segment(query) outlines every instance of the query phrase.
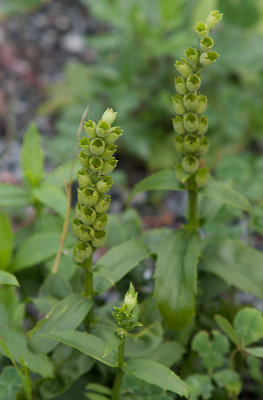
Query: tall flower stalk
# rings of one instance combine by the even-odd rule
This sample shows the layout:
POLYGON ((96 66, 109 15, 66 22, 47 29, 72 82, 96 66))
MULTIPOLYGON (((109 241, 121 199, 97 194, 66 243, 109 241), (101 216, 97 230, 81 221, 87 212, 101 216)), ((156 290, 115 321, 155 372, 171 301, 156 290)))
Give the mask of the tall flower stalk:
POLYGON ((207 101, 207 97, 200 93, 199 89, 201 85, 201 77, 200 72, 206 66, 215 62, 219 55, 212 49, 214 44, 213 40, 209 35, 213 27, 222 20, 222 15, 217 11, 212 11, 207 18, 205 23, 201 22, 195 25, 195 31, 199 38, 200 49, 188 48, 185 52, 185 57, 180 60, 176 61, 175 66, 179 74, 175 79, 176 94, 173 98, 173 105, 176 116, 173 120, 173 124, 176 135, 174 141, 176 150, 183 154, 182 162, 176 166, 176 171, 178 179, 188 189, 188 226, 190 230, 194 231, 198 229, 197 203, 198 195, 198 188, 203 187, 209 179, 209 169, 205 167, 200 167, 200 158, 208 152, 209 144, 209 139, 205 136, 208 129, 208 118, 202 114, 206 111, 207 101))
MULTIPOLYGON (((72 225, 74 234, 78 240, 73 252, 75 262, 81 265, 84 271, 84 291, 86 296, 91 300, 94 296, 93 281, 92 260, 94 251, 103 245, 106 237, 105 230, 108 218, 107 214, 111 201, 111 197, 106 194, 110 189, 113 183, 112 179, 110 175, 117 164, 117 159, 113 156, 117 148, 116 141, 122 134, 120 127, 112 127, 117 115, 112 109, 107 109, 97 124, 91 120, 84 122, 85 136, 81 138, 79 143, 81 150, 79 154, 79 160, 82 167, 78 172, 78 201, 76 207, 76 217, 73 221, 72 225)), ((88 317, 90 323, 92 319, 92 309, 88 317)))

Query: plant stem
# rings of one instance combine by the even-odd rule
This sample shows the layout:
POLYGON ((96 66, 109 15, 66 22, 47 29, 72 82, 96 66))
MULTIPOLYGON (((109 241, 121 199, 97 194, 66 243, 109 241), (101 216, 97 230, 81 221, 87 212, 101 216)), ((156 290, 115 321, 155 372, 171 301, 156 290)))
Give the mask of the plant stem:
POLYGON ((119 347, 118 350, 118 369, 117 374, 116 374, 114 383, 113 388, 112 400, 119 400, 119 398, 121 387, 122 382, 124 374, 123 370, 122 369, 124 362, 124 351, 125 341, 123 341, 119 347))
MULTIPOLYGON (((92 263, 92 259, 93 253, 88 259, 83 262, 82 267, 83 265, 84 277, 84 292, 88 299, 92 301, 94 296, 93 283, 92 263)), ((93 304, 87 316, 86 323, 87 321, 87 326, 89 326, 93 319, 93 304)))
POLYGON ((195 229, 193 230, 197 230, 198 226, 197 211, 197 202, 198 194, 195 185, 194 181, 190 178, 188 193, 188 222, 191 227, 195 229))

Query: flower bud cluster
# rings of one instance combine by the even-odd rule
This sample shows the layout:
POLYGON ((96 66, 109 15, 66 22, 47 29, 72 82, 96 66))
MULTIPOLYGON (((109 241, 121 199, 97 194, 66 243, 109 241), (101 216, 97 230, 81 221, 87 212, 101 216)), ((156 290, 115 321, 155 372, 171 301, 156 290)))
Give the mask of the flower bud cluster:
POLYGON ((111 200, 110 196, 106 194, 110 189, 113 183, 110 174, 117 165, 117 161, 113 156, 117 148, 115 142, 122 134, 120 127, 111 127, 117 115, 112 109, 107 109, 97 124, 90 120, 84 123, 84 128, 87 135, 80 139, 80 143, 81 150, 79 156, 79 160, 82 167, 78 172, 78 202, 76 206, 76 217, 72 222, 73 232, 79 241, 76 245, 73 251, 75 262, 80 263, 91 256, 95 248, 101 247, 104 243, 105 237, 105 229, 108 217, 106 214, 109 208, 111 200))
POLYGON ((202 115, 205 112, 207 104, 207 97, 199 93, 199 89, 201 85, 200 69, 216 61, 218 54, 212 50, 214 44, 213 40, 209 35, 211 29, 221 20, 222 16, 218 11, 212 11, 207 18, 206 23, 201 22, 195 25, 195 31, 198 35, 200 40, 200 49, 188 48, 185 52, 185 57, 175 63, 175 66, 179 74, 175 79, 176 94, 173 98, 173 105, 176 115, 173 121, 173 126, 176 133, 174 143, 177 151, 183 154, 183 160, 176 168, 178 178, 180 182, 185 183, 190 176, 194 176, 195 186, 200 187, 204 186, 209 177, 209 170, 206 168, 200 168, 200 158, 208 151, 209 145, 209 140, 205 135, 208 129, 208 120, 206 116, 202 115))

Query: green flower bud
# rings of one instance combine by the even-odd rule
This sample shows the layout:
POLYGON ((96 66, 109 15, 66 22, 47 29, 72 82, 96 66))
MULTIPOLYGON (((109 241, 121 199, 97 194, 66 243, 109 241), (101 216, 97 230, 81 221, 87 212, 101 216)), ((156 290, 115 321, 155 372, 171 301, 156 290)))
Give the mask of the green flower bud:
POLYGON ((74 261, 77 263, 81 263, 86 259, 90 257, 92 253, 92 248, 90 244, 81 242, 76 244, 74 249, 73 251, 74 261))
POLYGON ((102 154, 103 153, 105 149, 105 145, 104 141, 100 138, 95 138, 90 141, 90 149, 91 153, 98 156, 102 154))
POLYGON ((75 234, 76 238, 83 242, 87 242, 91 240, 94 236, 95 232, 93 228, 84 226, 85 225, 80 225, 76 231, 75 234))
POLYGON ((128 312, 132 312, 137 304, 137 297, 138 293, 136 292, 135 291, 133 284, 130 282, 129 290, 126 293, 124 300, 124 305, 126 305, 128 312))
POLYGON ((95 222, 93 224, 93 228, 97 231, 101 231, 105 229, 108 219, 108 218, 107 214, 102 214, 97 218, 96 218, 95 222))
POLYGON ((77 231, 82 224, 80 220, 76 218, 74 218, 72 222, 72 230, 74 235, 76 236, 77 231))
POLYGON ((198 137, 194 135, 187 135, 184 139, 183 147, 187 153, 193 153, 198 149, 200 142, 198 137))
POLYGON ((99 200, 99 196, 98 192, 94 189, 89 187, 90 188, 79 189, 78 187, 78 200, 80 203, 81 204, 90 207, 94 206, 98 201, 99 200))
POLYGON ((183 95, 186 93, 187 93, 187 89, 184 78, 180 77, 182 76, 177 76, 175 79, 175 87, 178 94, 183 95))
POLYGON ((206 36, 200 40, 200 44, 201 50, 206 51, 212 50, 210 49, 212 48, 214 43, 212 38, 208 36, 206 36))
POLYGON ((196 74, 192 74, 188 76, 186 83, 187 89, 191 92, 197 91, 200 87, 201 83, 201 81, 200 77, 196 74))
POLYGON ((189 111, 195 111, 198 105, 198 97, 197 95, 192 93, 187 93, 189 94, 184 95, 183 100, 185 106, 188 112, 189 111))
POLYGON ((122 135, 123 130, 120 129, 120 127, 115 127, 111 129, 109 135, 105 138, 105 142, 108 144, 114 144, 117 139, 122 135))
POLYGON ((83 168, 84 167, 86 169, 90 168, 89 167, 89 158, 86 153, 85 154, 82 150, 79 155, 79 160, 83 168))
POLYGON ((220 14, 218 10, 213 10, 215 11, 211 11, 206 20, 206 23, 209 31, 218 23, 221 21, 223 14, 220 14))
POLYGON ((200 57, 200 63, 205 66, 210 64, 216 61, 216 60, 219 56, 219 54, 214 51, 210 51, 208 52, 203 52, 200 57))
POLYGON ((201 22, 200 22, 196 24, 194 28, 196 33, 201 37, 203 37, 207 36, 209 31, 208 27, 205 23, 201 22))
POLYGON ((96 231, 93 238, 91 242, 93 247, 101 247, 103 246, 105 241, 106 235, 105 231, 96 231))
POLYGON ((209 141, 206 137, 202 137, 200 141, 200 143, 199 147, 197 151, 198 155, 203 155, 207 153, 209 146, 209 141))
POLYGON ((192 68, 191 65, 188 64, 184 58, 181 58, 181 62, 177 60, 175 63, 175 66, 177 70, 182 76, 186 78, 192 72, 192 68))
POLYGON ((199 118, 199 122, 198 127, 197 134, 201 136, 205 134, 207 132, 208 128, 208 121, 207 117, 203 116, 200 116, 199 118))
POLYGON ((115 120, 117 116, 117 112, 113 112, 113 109, 111 108, 107 108, 107 109, 102 116, 101 120, 108 123, 109 125, 113 125, 112 124, 115 120))
POLYGON ((192 113, 188 113, 184 115, 183 120, 185 128, 187 132, 195 132, 197 130, 198 126, 198 119, 196 115, 192 113))
POLYGON ((191 175, 185 172, 180 164, 178 164, 175 169, 177 178, 179 182, 183 183, 184 185, 187 180, 189 177, 191 175))
POLYGON ((182 136, 175 136, 174 141, 175 147, 178 152, 182 153, 184 152, 184 148, 183 144, 184 140, 182 136))
POLYGON ((191 155, 186 155, 188 156, 185 156, 182 162, 182 166, 183 170, 187 173, 192 174, 197 171, 197 170, 199 166, 199 161, 195 156, 191 155))
POLYGON ((82 170, 79 170, 77 176, 79 187, 82 188, 89 186, 92 182, 91 177, 89 175, 88 171, 85 171, 84 169, 80 169, 82 170))
POLYGON ((106 161, 105 162, 102 170, 102 174, 107 175, 111 173, 116 166, 118 161, 118 160, 113 157, 112 157, 106 161))
POLYGON ((196 67, 197 64, 199 59, 199 52, 194 48, 187 48, 189 49, 185 50, 185 54, 187 62, 194 67, 196 67))
POLYGON ((97 156, 95 156, 91 158, 89 162, 89 169, 93 172, 98 172, 102 170, 104 164, 101 158, 97 156))
POLYGON ((81 209, 77 204, 76 210, 76 214, 79 219, 86 225, 90 225, 93 224, 97 216, 95 211, 93 208, 86 206, 81 206, 81 209))
POLYGON ((98 124, 96 130, 98 136, 103 138, 109 135, 110 131, 110 124, 105 121, 100 120, 98 124))
POLYGON ((83 149, 86 154, 90 154, 90 139, 86 137, 84 137, 80 139, 79 144, 82 149, 83 149))
POLYGON ((199 169, 198 170, 195 175, 195 181, 198 188, 202 187, 206 184, 210 177, 210 173, 208 168, 204 167, 203 167, 199 169))
POLYGON ((101 195, 99 198, 98 202, 96 203, 95 208, 96 212, 102 214, 107 212, 110 206, 111 198, 109 195, 101 195))
POLYGON ((112 144, 108 144, 105 149, 101 156, 104 160, 106 160, 112 157, 115 152, 117 148, 117 145, 112 144))
POLYGON ((198 98, 198 105, 196 109, 196 112, 199 114, 203 113, 206 109, 207 105, 207 97, 203 95, 199 95, 198 98))
POLYGON ((84 122, 84 128, 86 133, 88 137, 88 138, 92 138, 96 137, 96 126, 95 122, 94 122, 90 120, 84 122))
POLYGON ((180 116, 176 116, 176 117, 172 119, 173 123, 173 127, 176 133, 180 135, 183 135, 185 133, 185 129, 183 121, 183 118, 180 116))
POLYGON ((181 95, 176 94, 173 98, 172 96, 173 106, 176 114, 182 115, 185 114, 186 110, 184 104, 183 99, 181 95))
POLYGON ((104 193, 108 192, 113 184, 113 182, 110 176, 106 176, 98 180, 97 184, 96 182, 96 187, 98 191, 100 194, 104 194, 104 193))

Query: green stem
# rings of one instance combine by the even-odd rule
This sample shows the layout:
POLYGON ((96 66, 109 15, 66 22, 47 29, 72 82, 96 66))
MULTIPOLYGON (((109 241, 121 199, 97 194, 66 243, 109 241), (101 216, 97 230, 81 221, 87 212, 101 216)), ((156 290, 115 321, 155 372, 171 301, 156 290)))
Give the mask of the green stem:
POLYGON ((196 186, 193 175, 189 180, 188 195, 188 221, 189 225, 192 229, 197 230, 198 228, 197 208, 197 204, 198 194, 196 186))
MULTIPOLYGON (((82 267, 83 265, 84 275, 84 292, 88 299, 92 301, 94 296, 93 283, 92 263, 92 254, 88 259, 83 262, 82 267)), ((93 319, 93 304, 88 314, 86 319, 87 325, 87 327, 89 327, 93 319)))
POLYGON ((124 373, 122 368, 124 363, 124 351, 125 341, 123 341, 119 347, 118 350, 118 370, 116 374, 114 383, 113 388, 112 400, 119 400, 119 397, 124 373))

